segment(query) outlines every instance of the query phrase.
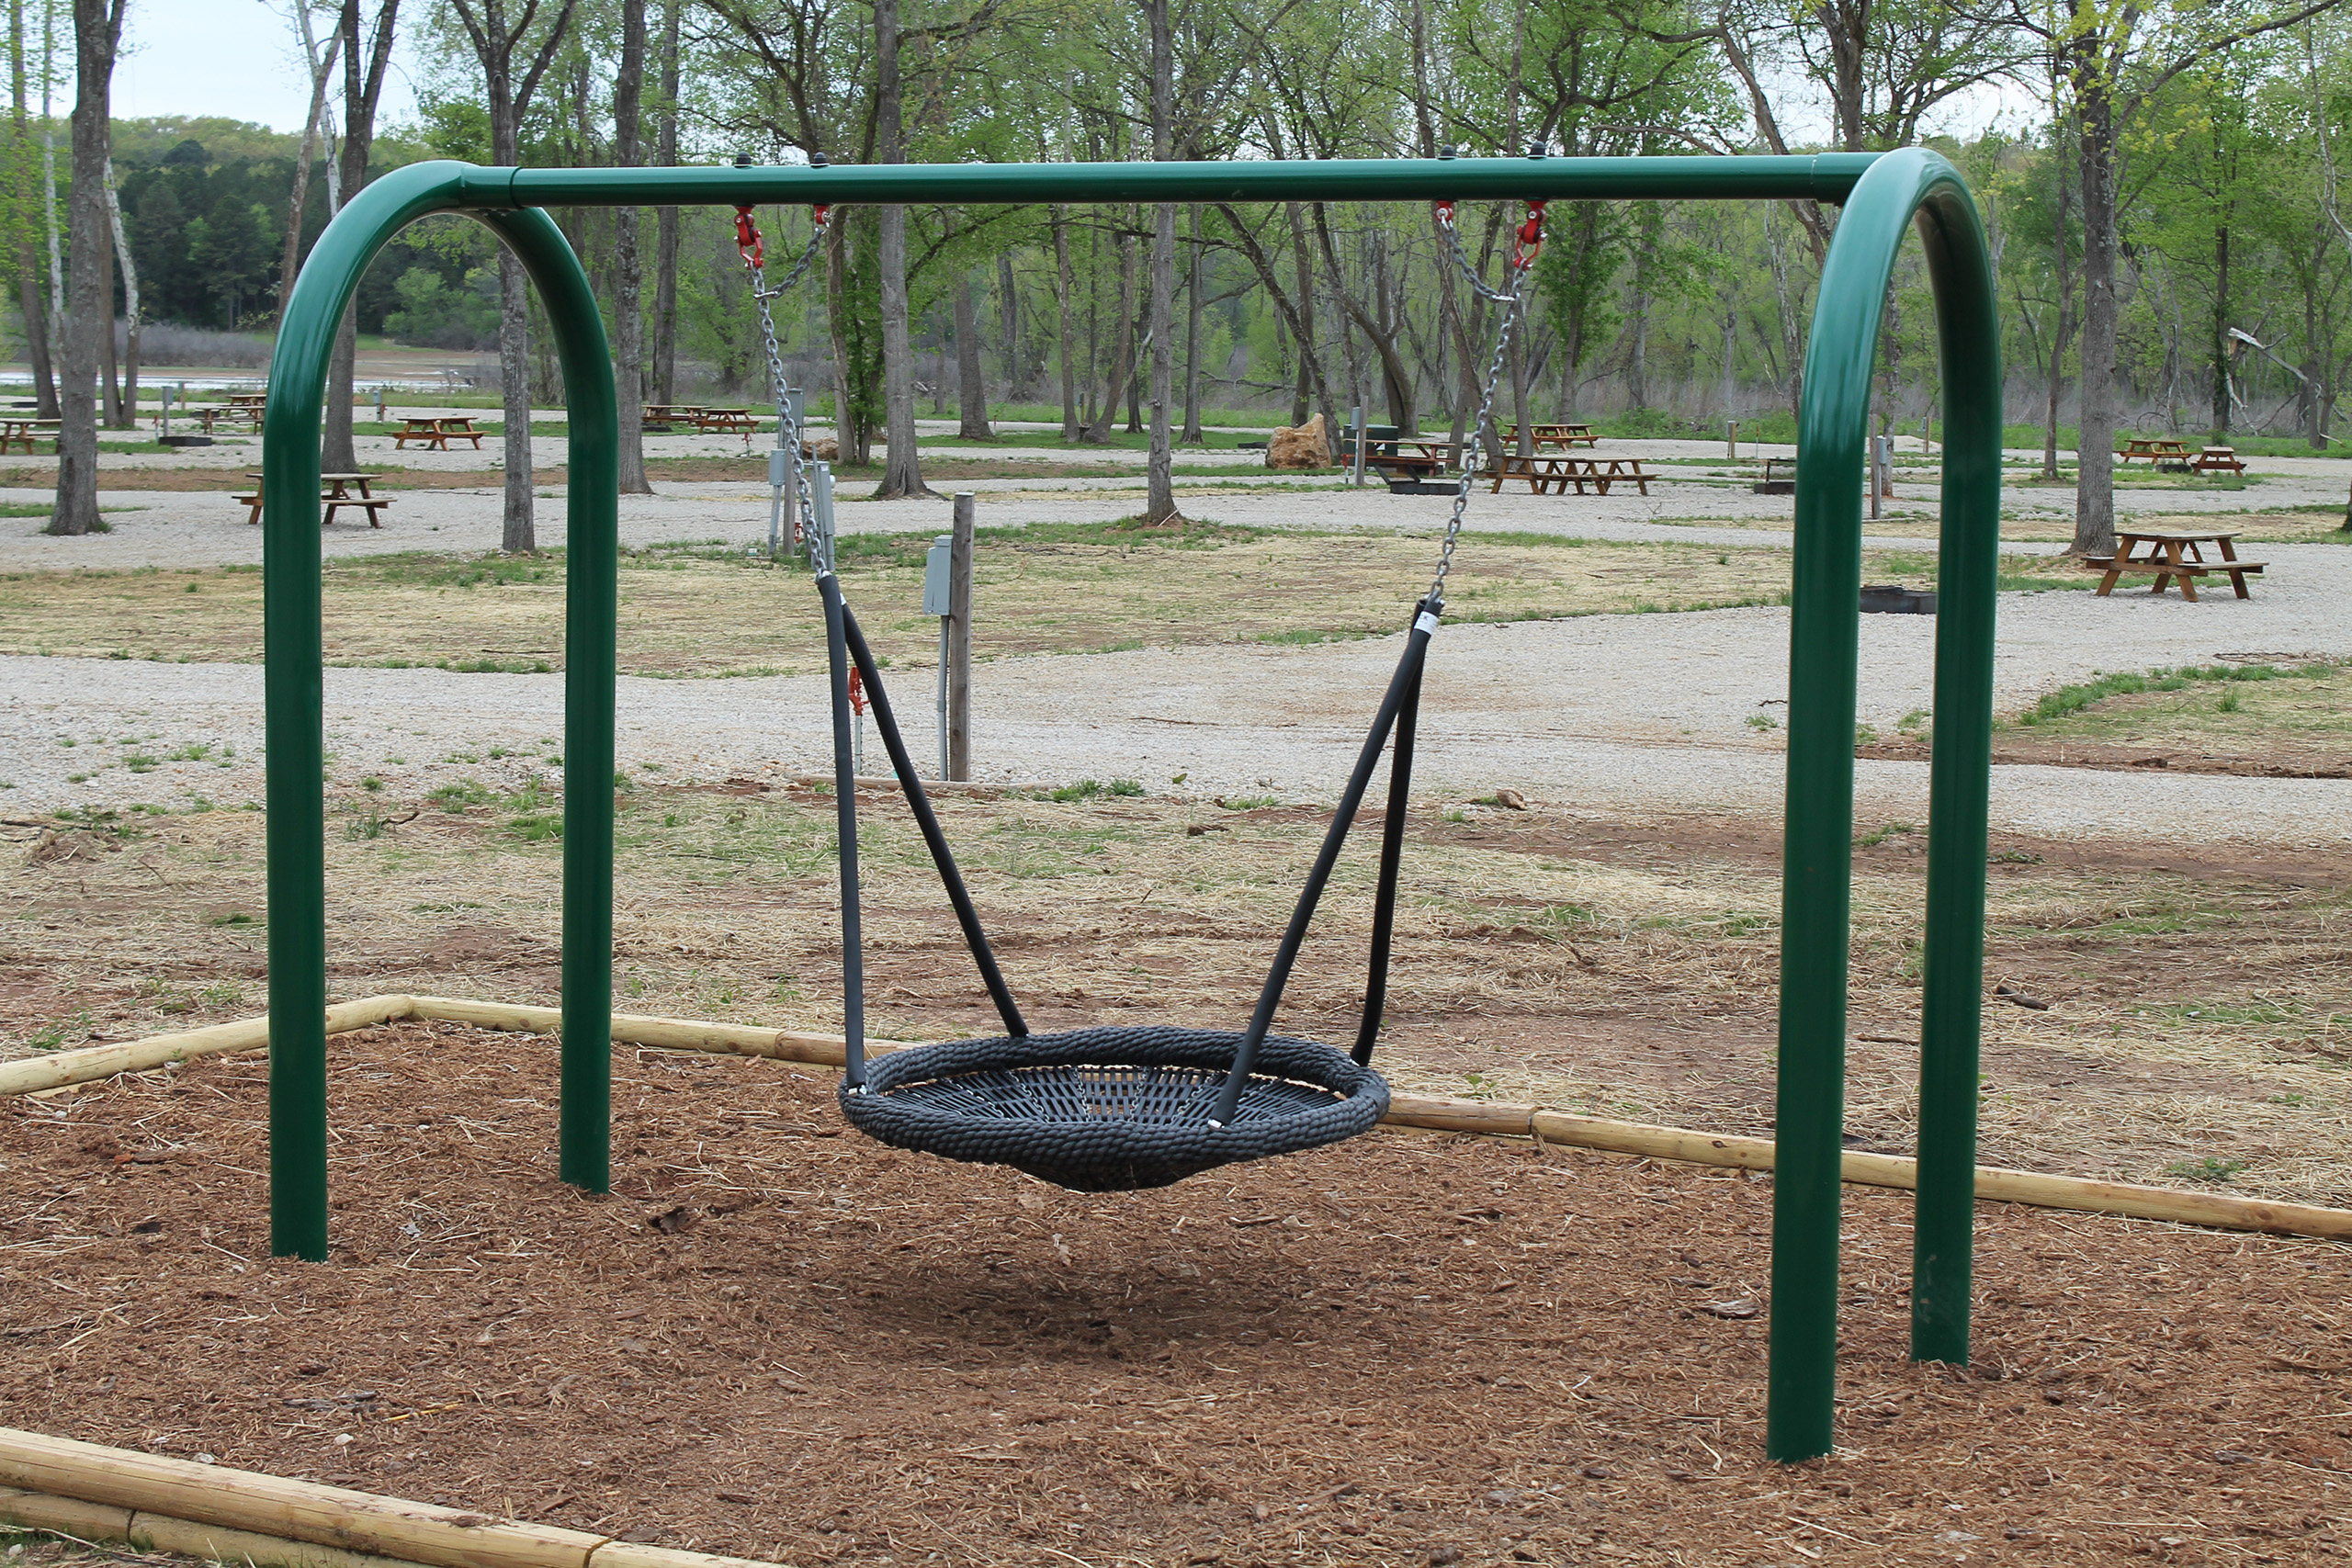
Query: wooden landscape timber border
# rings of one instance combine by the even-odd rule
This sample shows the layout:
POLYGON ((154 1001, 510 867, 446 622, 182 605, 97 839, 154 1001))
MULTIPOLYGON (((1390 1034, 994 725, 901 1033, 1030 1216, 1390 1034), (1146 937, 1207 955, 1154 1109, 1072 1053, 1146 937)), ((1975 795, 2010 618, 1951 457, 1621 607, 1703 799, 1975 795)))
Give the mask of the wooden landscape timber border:
POLYGON ((774 1568, 750 1560, 633 1543, 590 1532, 492 1517, 480 1513, 9 1428, 0 1428, 0 1520, 89 1542, 117 1542, 227 1563, 244 1562, 266 1568, 387 1568, 393 1562, 435 1568, 774 1568))
MULTIPOLYGON (((1545 1144, 1699 1165, 1770 1171, 1776 1163, 1774 1141, 1576 1115, 1529 1103, 1488 1101, 1402 1092, 1394 1094, 1385 1124, 1531 1139, 1545 1144)), ((2352 1210, 1981 1167, 1974 1171, 1977 1200, 2337 1241, 2352 1241, 2352 1210)), ((266 1048, 269 1019, 265 1017, 0 1064, 0 1097, 45 1093, 123 1073, 145 1071, 207 1055, 266 1048)), ((745 1025, 616 1013, 610 1016, 613 1040, 647 1047, 756 1056, 840 1069, 845 1043, 840 1035, 745 1025)), ((561 1023, 558 1008, 390 993, 336 1004, 325 1010, 329 1035, 384 1023, 415 1020, 453 1022, 498 1031, 552 1034, 561 1023)), ((1917 1161, 1906 1156, 1849 1150, 1842 1155, 1841 1179, 1848 1183, 1908 1190, 1917 1187, 1917 1161)), ((876 1040, 868 1049, 886 1053, 899 1043, 876 1040)))

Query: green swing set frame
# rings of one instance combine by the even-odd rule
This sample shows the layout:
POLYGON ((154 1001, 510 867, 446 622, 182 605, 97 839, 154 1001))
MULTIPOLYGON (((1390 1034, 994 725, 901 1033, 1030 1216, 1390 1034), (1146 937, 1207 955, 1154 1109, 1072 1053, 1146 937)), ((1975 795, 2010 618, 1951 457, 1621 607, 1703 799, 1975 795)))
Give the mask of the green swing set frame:
MULTIPOLYGON (((328 1257, 325 892, 319 436, 328 362, 340 319, 368 262, 404 226, 432 213, 460 212, 483 223, 517 254, 545 301, 568 388, 570 443, 565 734, 567 776, 594 783, 614 772, 618 430, 611 357, 590 281, 545 207, 1499 199, 1816 199, 1843 209, 1827 255, 1804 367, 1795 513, 1767 1450, 1781 1461, 1826 1454, 1833 1441, 1863 473, 1880 310, 1904 232, 1917 224, 1935 295, 1945 423, 1912 1306, 1914 1359, 1965 1363, 1968 1354, 2002 418, 1997 308, 1981 218, 1959 173, 1936 152, 1917 148, 1873 155, 569 169, 493 168, 435 161, 399 169, 360 191, 320 237, 299 276, 277 342, 264 425, 272 1241, 277 1255, 328 1257)), ((608 788, 569 791, 563 859, 560 1177, 591 1191, 608 1187, 613 801, 608 788)))

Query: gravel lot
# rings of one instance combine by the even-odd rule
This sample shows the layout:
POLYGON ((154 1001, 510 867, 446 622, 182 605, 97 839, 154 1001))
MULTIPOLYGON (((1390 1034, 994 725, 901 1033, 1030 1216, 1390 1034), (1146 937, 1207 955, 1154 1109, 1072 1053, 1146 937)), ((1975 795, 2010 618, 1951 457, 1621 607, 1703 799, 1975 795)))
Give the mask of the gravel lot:
MULTIPOLYGON (((1778 810, 1783 762, 1776 737, 1749 729, 1750 715, 1785 715, 1787 612, 1752 609, 1449 627, 1434 654, 1423 725, 1421 778, 1456 798, 1510 784, 1543 799, 1604 811, 1778 810)), ((1134 776, 1154 790, 1329 798, 1343 775, 1398 645, 1391 638, 1294 648, 1221 646, 988 661, 976 671, 976 775, 1001 781, 1134 776)), ((0 774, 9 808, 258 799, 262 787, 261 668, 17 658, 0 663, 0 774), (156 759, 145 773, 121 765, 132 755, 156 759), (198 745, 211 749, 201 760, 168 760, 198 745)), ((2352 632, 2339 608, 2352 581, 2352 555, 2328 547, 2278 547, 2278 574, 2254 600, 2006 595, 1997 679, 2004 708, 2091 673, 2246 656, 2352 655, 2352 632)), ((335 668, 325 671, 331 773, 342 786, 378 774, 397 799, 465 774, 515 781, 560 754, 562 678, 335 668), (479 765, 443 760, 495 747, 519 755, 479 765)), ((2070 833, 2190 813, 2205 836, 2301 843, 2352 839, 2352 782, 2130 774, 2007 766, 1996 771, 1995 822, 2021 832, 2070 833)), ((621 766, 687 781, 776 774, 830 765, 822 682, 808 678, 621 682, 621 766)), ((1884 731, 1929 700, 1932 619, 1864 616, 1860 717, 1884 731)), ((1927 805, 1924 764, 1860 762, 1861 816, 1917 820, 1927 805)), ((900 681, 916 756, 931 755, 930 672, 911 666, 900 681)))

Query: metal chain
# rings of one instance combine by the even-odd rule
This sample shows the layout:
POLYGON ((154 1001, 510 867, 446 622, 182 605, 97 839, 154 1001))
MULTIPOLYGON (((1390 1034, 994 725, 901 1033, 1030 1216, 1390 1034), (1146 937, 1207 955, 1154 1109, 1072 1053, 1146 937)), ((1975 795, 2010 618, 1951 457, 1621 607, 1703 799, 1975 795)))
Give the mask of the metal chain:
POLYGON ((1490 289, 1469 265, 1459 245, 1450 203, 1439 203, 1439 223, 1449 254, 1481 297, 1498 305, 1493 353, 1462 465, 1462 469, 1427 603, 1431 613, 1442 613, 1442 594, 1464 525, 1473 479, 1487 458, 1499 462, 1499 454, 1487 450, 1486 434, 1490 426, 1493 402, 1526 285, 1541 245, 1542 203, 1531 203, 1531 218, 1520 228, 1507 271, 1508 286, 1502 290, 1490 289))
MULTIPOLYGON (((802 425, 794 420, 778 335, 769 302, 792 289, 811 266, 822 244, 827 230, 827 209, 815 208, 816 219, 807 249, 779 284, 767 285, 763 264, 763 245, 748 208, 738 209, 738 250, 751 277, 751 291, 759 319, 771 380, 772 393, 778 411, 780 446, 792 452, 796 482, 797 523, 804 541, 813 541, 814 510, 808 464, 801 460, 802 425)), ((814 542, 810 546, 811 564, 831 570, 831 560, 816 561, 814 542)))

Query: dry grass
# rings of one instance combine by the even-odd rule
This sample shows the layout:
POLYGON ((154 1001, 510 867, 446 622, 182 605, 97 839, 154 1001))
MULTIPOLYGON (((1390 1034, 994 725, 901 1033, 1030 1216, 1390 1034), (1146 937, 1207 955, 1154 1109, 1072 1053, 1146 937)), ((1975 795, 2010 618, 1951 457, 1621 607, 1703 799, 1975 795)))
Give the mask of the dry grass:
MULTIPOLYGON (((1202 525, 1170 536, 1101 524, 986 530, 976 556, 976 601, 991 654, 1091 650, 1200 641, 1295 641, 1388 633, 1402 625, 1434 558, 1430 542, 1416 537, 1272 532, 1202 525)), ((560 553, 536 558, 407 556, 334 559, 324 568, 326 657, 336 663, 456 663, 525 670, 562 665, 565 564, 560 553)), ((674 547, 628 556, 621 574, 620 658, 625 672, 662 676, 794 672, 821 662, 824 638, 817 602, 800 570, 757 566, 717 548, 674 547)), ((0 652, 251 662, 261 658, 261 577, 252 569, 17 574, 0 580, 0 652)), ((1788 551, 1483 538, 1455 570, 1451 603, 1456 622, 1777 603, 1788 588, 1788 551)), ((841 542, 844 582, 880 653, 898 660, 934 659, 938 623, 920 610, 925 533, 853 536, 841 542)))
MULTIPOLYGON (((2204 1179, 2282 1197, 2352 1202, 2352 1167, 2342 1159, 2352 1056, 2342 869, 2308 857, 2283 871, 2103 861, 2076 844, 2009 844, 1994 870, 1987 977, 2052 1003, 2043 1012, 1988 1000, 1983 1108, 1987 1161, 2134 1180, 2204 1179)), ((1546 1101, 1575 1110, 1746 1133, 1770 1131, 1778 934, 1778 862, 1770 831, 1706 819, 1640 828, 1461 806, 1424 818, 1409 850, 1385 1066, 1400 1086, 1546 1101)), ((1321 826, 1315 809, 1099 796, 1082 801, 955 799, 941 807, 1025 1008, 1040 1028, 1109 1017, 1221 1022, 1243 1013, 1321 826)), ((261 1010, 261 818, 220 812, 146 819, 110 853, 0 873, 11 918, 0 998, 11 1051, 129 1036, 261 1010)), ((840 1021, 830 800, 747 790, 639 793, 621 818, 616 993, 628 1010, 834 1028, 840 1021)), ((433 808, 372 840, 330 834, 332 982, 340 995, 401 988, 546 1002, 556 999, 560 845, 528 838, 548 803, 489 795, 469 807, 433 808)), ((1870 1147, 1906 1149, 1915 1131, 1922 835, 1896 829, 1857 852, 1849 1128, 1870 1147)), ((882 798, 865 826, 873 1032, 885 1038, 942 1038, 991 1027, 916 839, 894 797, 882 798)), ((1363 852, 1346 862, 1284 1009, 1285 1028, 1345 1039, 1359 1008, 1371 869, 1363 852)))

